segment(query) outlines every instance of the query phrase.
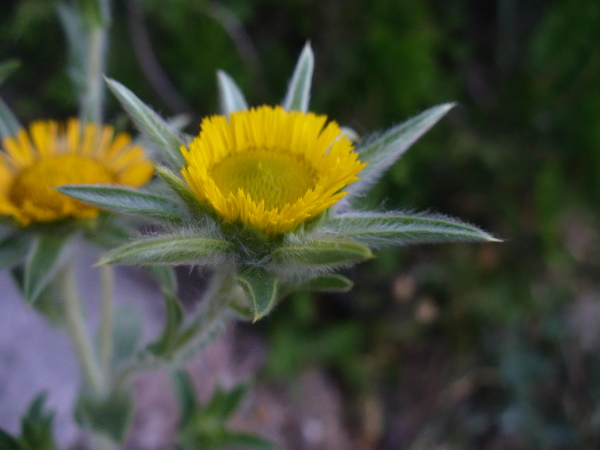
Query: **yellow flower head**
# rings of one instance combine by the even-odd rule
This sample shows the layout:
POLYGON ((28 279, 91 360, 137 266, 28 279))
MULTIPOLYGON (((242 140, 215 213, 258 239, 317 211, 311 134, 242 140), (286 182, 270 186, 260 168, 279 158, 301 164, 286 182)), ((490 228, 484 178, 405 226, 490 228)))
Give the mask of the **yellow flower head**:
POLYGON ((277 235, 291 230, 301 223, 310 220, 345 196, 340 190, 357 179, 357 174, 364 166, 358 159, 351 142, 334 122, 328 122, 325 116, 293 111, 288 113, 282 107, 263 107, 231 113, 229 117, 213 116, 203 120, 200 133, 191 143, 189 149, 181 148, 188 167, 182 169, 183 176, 201 202, 211 207, 219 217, 228 222, 238 221, 247 226, 252 226, 268 235, 277 235))
POLYGON ((153 166, 145 156, 142 148, 133 144, 129 135, 123 133, 115 134, 113 128, 89 123, 84 125, 75 119, 70 119, 65 126, 53 121, 40 121, 32 123, 27 131, 22 129, 14 136, 3 141, 4 152, 0 152, 0 214, 11 216, 24 226, 34 222, 47 222, 70 218, 86 218, 98 216, 98 209, 61 194, 54 188, 66 184, 116 184, 138 187, 148 182, 153 174, 153 166))

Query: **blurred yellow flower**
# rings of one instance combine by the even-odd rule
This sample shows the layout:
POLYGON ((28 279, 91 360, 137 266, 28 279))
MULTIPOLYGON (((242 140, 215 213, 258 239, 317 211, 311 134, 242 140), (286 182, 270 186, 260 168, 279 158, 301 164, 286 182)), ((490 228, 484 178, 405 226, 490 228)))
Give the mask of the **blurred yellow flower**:
POLYGON ((34 222, 47 222, 70 218, 85 218, 96 217, 99 212, 96 208, 61 194, 54 188, 66 184, 115 184, 139 187, 148 182, 153 174, 153 165, 146 157, 142 148, 133 144, 129 135, 123 133, 115 134, 113 127, 89 123, 82 125, 77 119, 71 119, 64 125, 51 121, 39 121, 31 124, 28 131, 22 129, 14 136, 3 140, 4 152, 0 153, 0 214, 11 216, 24 226, 34 222))
POLYGON ((365 166, 358 159, 352 143, 342 132, 335 122, 327 122, 326 116, 294 111, 287 112, 281 107, 264 106, 232 113, 229 117, 213 116, 203 120, 200 133, 191 143, 188 149, 181 147, 187 166, 182 169, 183 176, 201 202, 212 208, 219 217, 228 222, 238 221, 247 226, 251 226, 268 235, 276 235, 292 230, 299 224, 313 218, 344 196, 346 192, 340 192, 346 185, 358 179, 357 174, 365 166))

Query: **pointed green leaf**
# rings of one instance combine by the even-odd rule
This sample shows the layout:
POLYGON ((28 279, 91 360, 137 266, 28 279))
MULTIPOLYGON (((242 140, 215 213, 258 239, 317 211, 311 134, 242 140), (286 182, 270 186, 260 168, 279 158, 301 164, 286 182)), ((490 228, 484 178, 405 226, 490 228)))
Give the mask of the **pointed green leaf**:
POLYGON ((353 282, 347 278, 343 276, 335 274, 328 274, 316 277, 303 284, 300 288, 312 291, 325 292, 348 292, 353 286, 353 282))
POLYGON ((53 450, 57 448, 53 435, 53 420, 54 414, 45 411, 44 405, 47 395, 46 393, 41 393, 34 398, 21 422, 21 439, 28 449, 36 449, 53 450))
POLYGON ((173 374, 172 378, 175 394, 179 402, 181 427, 185 426, 192 418, 198 407, 196 400, 196 393, 191 379, 187 372, 183 370, 178 370, 173 374))
POLYGON ((179 329, 184 319, 183 310, 179 301, 175 296, 166 294, 164 295, 165 301, 165 324, 162 332, 156 341, 148 345, 148 351, 158 356, 162 356, 169 357, 174 349, 175 350, 179 335, 179 329))
POLYGON ((126 438, 133 415, 133 396, 130 390, 123 388, 112 392, 107 396, 103 398, 98 398, 94 397, 84 388, 80 393, 77 402, 75 412, 75 417, 78 424, 83 428, 90 428, 96 432, 107 436, 117 443, 122 443, 126 438))
MULTIPOLYGON (((33 306, 37 311, 57 328, 63 328, 66 323, 66 317, 64 304, 63 293, 59 281, 55 278, 43 289, 34 303, 33 306)), ((10 271, 13 278, 21 293, 24 293, 24 271, 23 267, 15 267, 10 271)))
POLYGON ((230 418, 239 406, 247 391, 247 387, 244 383, 236 386, 229 391, 224 393, 222 401, 216 402, 214 411, 219 418, 224 421, 230 418))
POLYGON ((162 290, 166 295, 170 295, 175 296, 178 288, 177 283, 177 279, 174 268, 170 266, 160 266, 144 266, 143 268, 153 276, 158 282, 162 290))
POLYGON ((228 74, 220 70, 217 73, 221 114, 228 115, 233 112, 248 109, 248 106, 243 94, 235 82, 228 74))
POLYGON ((27 450, 19 441, 6 432, 0 428, 0 450, 27 450))
POLYGON ((21 126, 15 116, 7 105, 0 98, 0 138, 5 139, 16 135, 21 128, 21 126))
POLYGON ((110 89, 115 95, 145 137, 159 147, 164 153, 167 159, 174 167, 179 168, 183 166, 185 162, 181 153, 180 149, 184 144, 180 138, 172 132, 170 126, 161 117, 145 104, 127 88, 115 80, 107 79, 106 81, 110 89))
POLYGON ((309 103, 312 78, 314 66, 314 56, 310 44, 307 42, 299 58, 292 78, 288 87, 287 93, 283 102, 283 106, 287 111, 294 110, 303 112, 307 112, 309 103))
POLYGON ((17 232, 6 237, 0 242, 0 270, 6 270, 21 264, 24 260, 29 248, 30 240, 26 235, 17 232))
POLYGON ((134 357, 140 346, 140 342, 142 335, 142 318, 138 309, 130 305, 123 305, 118 307, 113 317, 112 338, 113 345, 112 352, 112 367, 116 368, 122 364, 127 364, 134 357))
POLYGON ((38 234, 35 240, 32 248, 26 260, 24 278, 24 295, 27 303, 33 304, 46 286, 49 284, 57 273, 62 267, 66 261, 67 245, 70 237, 68 233, 56 233, 54 234, 38 234))
POLYGON ((353 198, 375 183, 390 166, 418 139, 435 124, 449 111, 455 106, 452 102, 433 107, 414 117, 388 130, 378 138, 368 140, 357 149, 359 153, 359 159, 368 164, 359 174, 360 180, 352 184, 346 189, 348 193, 342 202, 338 203, 338 209, 349 202, 353 198))
POLYGON ((57 188, 61 193, 98 207, 124 213, 133 214, 166 221, 180 223, 185 216, 185 212, 179 204, 168 198, 145 192, 141 192, 131 188, 111 185, 67 185, 57 188))
POLYGON ((284 264, 309 268, 323 268, 343 266, 373 258, 373 254, 369 248, 357 242, 341 240, 311 240, 311 241, 280 247, 272 253, 273 260, 277 264, 284 264))
POLYGON ((156 172, 159 177, 166 182, 169 187, 175 192, 191 211, 194 215, 204 215, 207 211, 205 207, 199 203, 197 198, 187 183, 166 167, 160 165, 156 167, 156 172))
POLYGON ((353 240, 369 246, 378 247, 419 243, 449 242, 456 241, 499 241, 496 238, 478 228, 441 215, 430 215, 391 213, 382 214, 374 213, 356 213, 336 217, 328 220, 321 225, 336 237, 353 240))
POLYGON ((236 278, 240 286, 243 288, 251 303, 255 322, 270 312, 276 302, 278 287, 278 279, 271 273, 261 268, 248 268, 237 273, 236 278))
POLYGON ((4 61, 4 62, 0 64, 0 85, 3 84, 6 79, 16 70, 20 67, 21 63, 15 59, 4 61))
POLYGON ((227 241, 176 234, 139 240, 119 247, 107 253, 98 264, 134 264, 138 265, 161 264, 181 265, 186 264, 212 264, 234 249, 234 245, 227 241))
POLYGON ((219 438, 219 445, 226 448, 256 448, 262 450, 268 450, 277 448, 275 445, 267 440, 255 435, 247 433, 237 433, 227 432, 219 438))

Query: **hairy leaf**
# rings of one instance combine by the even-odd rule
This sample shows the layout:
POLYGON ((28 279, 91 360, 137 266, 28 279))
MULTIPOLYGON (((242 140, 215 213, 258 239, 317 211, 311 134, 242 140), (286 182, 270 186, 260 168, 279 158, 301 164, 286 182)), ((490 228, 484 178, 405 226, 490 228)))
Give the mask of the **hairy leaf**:
POLYGON ((338 204, 336 209, 342 209, 355 197, 374 184, 391 165, 418 139, 444 116, 455 104, 447 103, 433 107, 414 117, 388 130, 376 139, 368 140, 357 149, 359 153, 359 159, 368 164, 359 174, 360 180, 347 187, 348 195, 338 204))
POLYGON ((248 268, 239 271, 236 275, 237 281, 244 290, 251 302, 255 322, 256 321, 268 314, 274 306, 277 299, 278 285, 278 279, 271 273, 261 268, 248 268))
POLYGON ((24 278, 24 295, 26 300, 29 304, 33 304, 44 289, 52 280, 65 263, 66 250, 70 235, 67 233, 60 234, 56 233, 54 234, 38 234, 35 240, 32 248, 26 260, 24 278))
POLYGON ((227 241, 176 234, 143 239, 119 247, 107 253, 98 264, 134 264, 138 265, 157 264, 170 264, 174 265, 193 264, 210 264, 234 249, 234 245, 227 241))
POLYGON ((309 103, 312 78, 314 66, 314 56, 310 44, 307 42, 299 58, 292 78, 289 85, 287 93, 283 102, 283 107, 288 111, 294 110, 303 112, 307 112, 309 103))
POLYGON ((273 259, 276 263, 315 269, 328 268, 343 266, 373 258, 373 255, 369 248, 359 243, 348 240, 333 240, 312 240, 305 242, 280 247, 274 251, 272 255, 273 259))
POLYGON ((170 199, 153 194, 138 191, 130 188, 111 185, 68 185, 57 188, 61 193, 98 207, 124 213, 133 214, 171 222, 181 222, 183 217, 185 217, 185 212, 179 204, 170 199))
POLYGON ((228 74, 220 70, 217 73, 221 113, 225 115, 228 115, 233 112, 247 109, 248 106, 243 94, 235 82, 228 74))
POLYGON ((355 213, 340 216, 328 220, 322 224, 323 228, 336 237, 352 240, 373 247, 379 247, 420 243, 448 242, 457 241, 499 241, 481 229, 442 215, 431 215, 392 213, 355 213))
POLYGON ((106 81, 110 89, 115 95, 145 137, 159 147, 163 152, 167 159, 174 167, 179 168, 183 166, 185 162, 179 148, 184 145, 182 140, 172 131, 170 126, 161 117, 145 104, 127 88, 115 80, 107 79, 106 81))

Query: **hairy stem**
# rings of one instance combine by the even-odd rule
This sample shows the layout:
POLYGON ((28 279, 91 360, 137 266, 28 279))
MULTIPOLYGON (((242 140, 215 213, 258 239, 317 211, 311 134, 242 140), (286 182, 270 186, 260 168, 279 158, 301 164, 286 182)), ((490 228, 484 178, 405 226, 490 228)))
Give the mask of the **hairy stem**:
POLYGON ((85 382, 88 384, 95 394, 100 394, 104 388, 104 378, 88 333, 86 327, 84 315, 77 289, 73 264, 68 264, 59 275, 63 292, 66 314, 67 330, 79 361, 85 382))
POLYGON ((107 41, 107 33, 103 26, 95 26, 90 30, 89 35, 88 57, 86 67, 86 78, 85 91, 81 100, 81 119, 86 122, 101 123, 103 110, 104 86, 102 77, 104 70, 107 41))
POLYGON ((104 370, 105 377, 108 379, 110 375, 113 347, 113 342, 112 338, 113 334, 113 317, 114 313, 113 308, 113 270, 111 266, 107 265, 100 266, 101 290, 101 313, 100 336, 100 359, 101 365, 104 370))

